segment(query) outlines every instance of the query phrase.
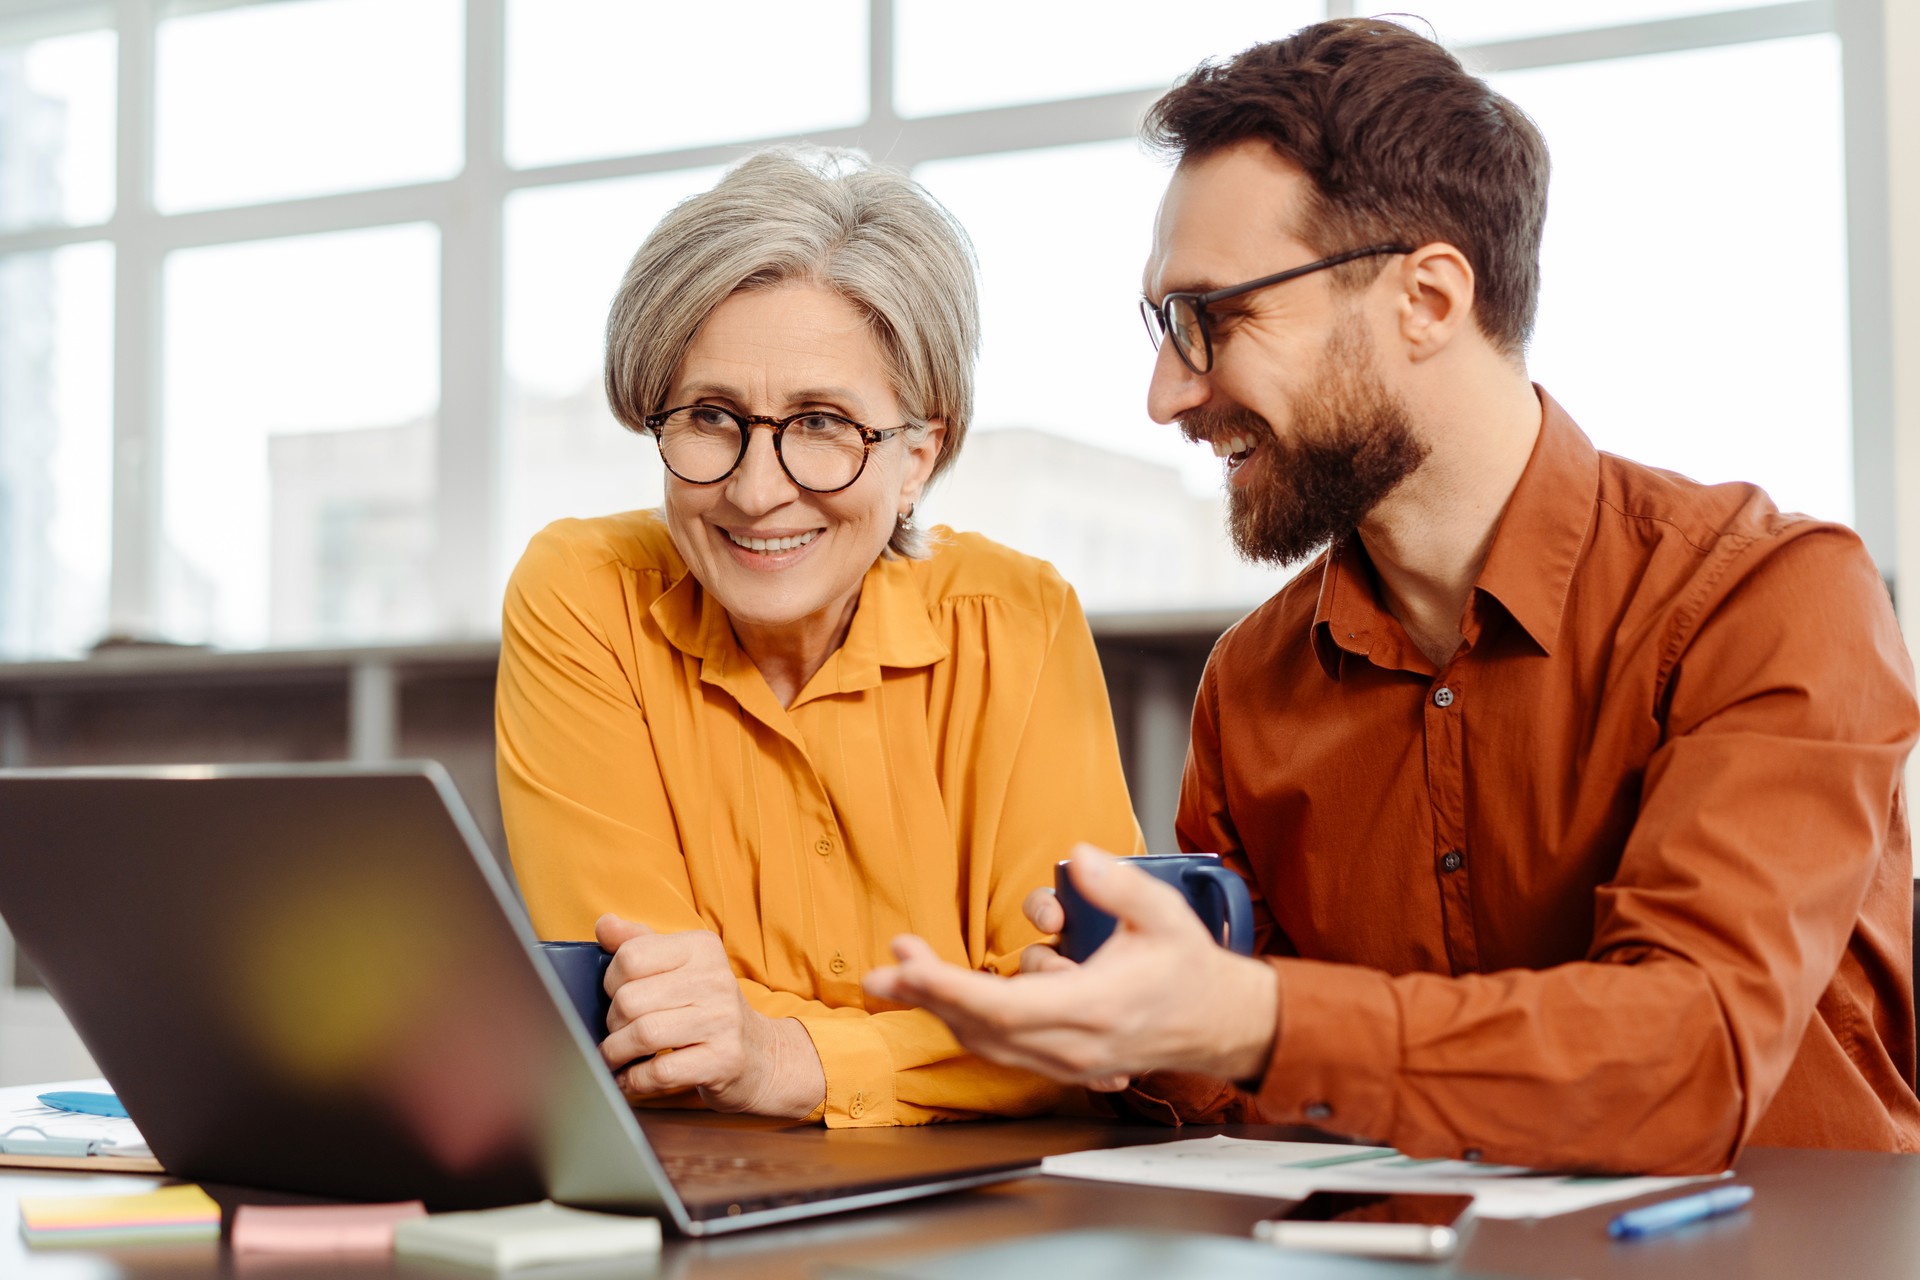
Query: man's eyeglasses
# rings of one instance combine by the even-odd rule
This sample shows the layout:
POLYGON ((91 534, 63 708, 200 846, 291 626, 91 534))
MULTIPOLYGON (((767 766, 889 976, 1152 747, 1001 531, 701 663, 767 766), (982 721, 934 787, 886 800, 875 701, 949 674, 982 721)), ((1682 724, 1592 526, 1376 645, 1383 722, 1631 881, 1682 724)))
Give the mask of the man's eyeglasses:
POLYGON ((1144 296, 1140 301, 1141 313, 1156 351, 1164 336, 1170 336, 1181 359, 1196 375, 1210 372, 1213 355, 1207 308, 1216 303, 1365 257, 1412 252, 1410 245, 1374 245, 1337 254, 1299 267, 1239 284, 1202 293, 1180 292, 1167 294, 1157 307, 1144 296))
POLYGON ((689 405, 646 416, 643 426, 656 439, 665 467, 680 480, 701 485, 717 483, 731 476, 745 457, 754 425, 772 427, 775 454, 784 472, 798 488, 817 493, 833 493, 851 486, 861 475, 873 446, 907 427, 873 429, 832 413, 809 411, 782 418, 742 415, 715 405, 689 405))

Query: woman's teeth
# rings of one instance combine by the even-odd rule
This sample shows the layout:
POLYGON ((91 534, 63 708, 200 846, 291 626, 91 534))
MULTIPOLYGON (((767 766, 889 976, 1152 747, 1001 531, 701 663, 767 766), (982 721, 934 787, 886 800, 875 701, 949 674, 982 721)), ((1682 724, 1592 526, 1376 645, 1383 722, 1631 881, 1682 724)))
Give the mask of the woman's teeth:
POLYGON ((794 549, 809 543, 817 537, 819 530, 812 530, 802 534, 772 539, 740 536, 728 531, 727 536, 735 545, 758 552, 774 553, 794 549))

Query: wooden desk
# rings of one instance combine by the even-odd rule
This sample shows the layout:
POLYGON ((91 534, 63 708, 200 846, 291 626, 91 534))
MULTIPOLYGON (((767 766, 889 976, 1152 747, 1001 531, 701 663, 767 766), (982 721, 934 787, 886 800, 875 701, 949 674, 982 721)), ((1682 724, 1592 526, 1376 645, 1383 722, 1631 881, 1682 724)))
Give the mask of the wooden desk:
MULTIPOLYGON (((1523 1277, 1640 1280, 1791 1280, 1920 1278, 1920 1157, 1758 1148, 1742 1158, 1737 1173, 1758 1191, 1750 1211, 1650 1241, 1615 1245, 1604 1234, 1614 1206, 1530 1223, 1487 1221, 1476 1226, 1456 1266, 1523 1277)), ((654 1270, 624 1262, 533 1272, 567 1280, 654 1276, 662 1280, 815 1278, 826 1261, 878 1260, 980 1245, 998 1239, 1090 1226, 1159 1227, 1243 1236, 1274 1204, 1261 1199, 1034 1178, 885 1209, 836 1216, 704 1241, 672 1240, 654 1270)), ((487 1273, 379 1260, 300 1260, 231 1254, 214 1245, 174 1245, 102 1251, 28 1250, 18 1236, 16 1200, 23 1195, 148 1189, 155 1179, 10 1171, 0 1175, 0 1276, 94 1280, 227 1275, 302 1280, 312 1277, 452 1276, 487 1273)), ((225 1204, 245 1200, 245 1194, 210 1187, 225 1204)), ((1229 1129, 1244 1136, 1270 1136, 1259 1129, 1229 1129)))

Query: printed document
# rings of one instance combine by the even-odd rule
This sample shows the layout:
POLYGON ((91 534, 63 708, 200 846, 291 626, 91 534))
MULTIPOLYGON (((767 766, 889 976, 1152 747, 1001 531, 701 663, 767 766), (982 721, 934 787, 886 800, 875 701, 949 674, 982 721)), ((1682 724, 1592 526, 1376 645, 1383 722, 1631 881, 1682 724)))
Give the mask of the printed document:
POLYGON ((1303 1142, 1266 1142, 1220 1136, 1047 1156, 1041 1170, 1048 1175, 1293 1199, 1321 1190, 1472 1194, 1475 1214, 1489 1218, 1518 1219, 1549 1217, 1729 1175, 1698 1177, 1587 1176, 1543 1173, 1523 1168, 1443 1159, 1414 1159, 1387 1148, 1303 1142))

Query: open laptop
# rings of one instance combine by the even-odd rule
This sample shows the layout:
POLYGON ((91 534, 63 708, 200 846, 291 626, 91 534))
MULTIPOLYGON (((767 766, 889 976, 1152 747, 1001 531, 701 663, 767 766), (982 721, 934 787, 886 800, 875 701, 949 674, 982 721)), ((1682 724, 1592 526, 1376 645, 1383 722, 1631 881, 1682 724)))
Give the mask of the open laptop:
POLYGON ((1080 1121, 1032 1121, 833 1131, 770 1120, 631 1110, 541 957, 521 906, 441 767, 428 763, 374 769, 326 765, 0 770, 0 913, 167 1170, 176 1177, 362 1200, 422 1199, 439 1209, 552 1199, 582 1207, 665 1214, 686 1234, 711 1234, 978 1185, 1031 1171, 1046 1154, 1128 1141, 1122 1133, 1080 1121))

